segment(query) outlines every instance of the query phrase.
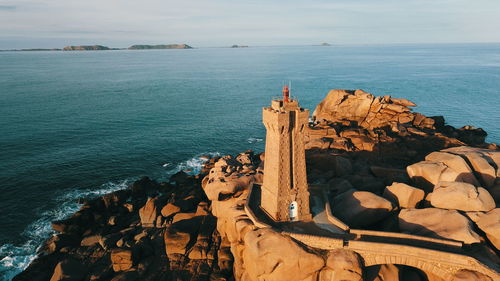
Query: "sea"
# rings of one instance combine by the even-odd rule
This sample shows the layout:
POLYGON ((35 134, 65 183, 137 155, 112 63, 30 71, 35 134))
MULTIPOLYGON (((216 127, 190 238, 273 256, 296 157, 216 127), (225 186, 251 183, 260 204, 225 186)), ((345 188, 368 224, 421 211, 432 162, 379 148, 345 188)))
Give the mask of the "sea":
POLYGON ((280 95, 282 86, 287 83, 302 106, 312 111, 331 89, 362 89, 373 94, 410 99, 418 105, 414 110, 429 116, 444 115, 447 123, 456 127, 471 125, 488 131, 487 141, 500 143, 500 44, 446 44, 420 45, 370 45, 284 46, 237 48, 202 48, 175 50, 136 50, 61 52, 0 52, 0 280, 10 280, 33 260, 42 241, 52 235, 50 221, 64 218, 79 209, 77 198, 97 196, 123 188, 144 175, 160 181, 181 170, 197 174, 205 156, 235 154, 250 149, 260 153, 264 148, 265 130, 261 122, 261 107, 269 105, 272 98, 280 95))

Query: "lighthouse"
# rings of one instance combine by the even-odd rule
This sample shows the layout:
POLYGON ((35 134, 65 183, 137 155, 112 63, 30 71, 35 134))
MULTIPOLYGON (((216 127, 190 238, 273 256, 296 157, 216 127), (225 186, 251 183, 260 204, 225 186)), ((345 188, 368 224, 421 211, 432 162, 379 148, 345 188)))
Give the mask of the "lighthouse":
POLYGON ((266 129, 266 139, 263 183, 261 189, 261 207, 274 221, 288 221, 311 220, 305 158, 305 153, 303 135, 309 121, 309 111, 300 107, 297 100, 290 96, 289 87, 284 85, 282 97, 272 100, 271 107, 263 107, 263 122, 266 129))

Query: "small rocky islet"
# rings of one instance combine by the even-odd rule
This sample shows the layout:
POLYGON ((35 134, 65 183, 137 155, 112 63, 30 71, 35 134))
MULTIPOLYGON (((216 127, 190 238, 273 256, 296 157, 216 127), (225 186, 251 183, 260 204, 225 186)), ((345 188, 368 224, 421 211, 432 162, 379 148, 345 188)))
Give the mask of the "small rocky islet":
MULTIPOLYGON (((253 186, 263 181, 265 154, 247 151, 235 156, 208 157, 199 175, 189 175, 181 170, 165 182, 157 182, 145 176, 125 189, 91 199, 80 199, 81 209, 67 219, 51 223, 56 233, 39 248, 38 257, 13 280, 298 280, 446 280, 432 272, 394 263, 367 267, 356 252, 341 248, 328 251, 308 246, 282 231, 259 224, 247 211, 248 201, 253 186)), ((476 258, 496 271, 497 277, 459 268, 449 280, 498 280, 500 243, 500 149, 496 144, 484 143, 487 135, 482 129, 466 126, 458 129, 446 124, 443 117, 427 117, 410 109, 416 105, 409 100, 384 96, 378 97, 360 90, 332 90, 316 108, 305 134, 306 157, 308 182, 326 188, 332 214, 350 227, 365 230, 419 235, 431 239, 448 239, 463 246, 460 253, 476 258)))

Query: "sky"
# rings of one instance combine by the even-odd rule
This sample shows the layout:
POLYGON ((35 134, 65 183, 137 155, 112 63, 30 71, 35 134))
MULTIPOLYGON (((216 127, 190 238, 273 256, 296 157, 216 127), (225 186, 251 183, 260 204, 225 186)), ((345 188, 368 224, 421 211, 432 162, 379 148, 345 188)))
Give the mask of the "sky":
POLYGON ((255 46, 278 45, 310 45, 325 42, 333 44, 382 44, 405 43, 465 43, 500 42, 500 0, 266 0, 96 0, 76 1, 72 0, 0 0, 0 49, 21 48, 49 48, 70 45, 99 44, 111 47, 127 47, 133 44, 157 44, 186 43, 195 47, 206 47, 229 46, 235 44, 255 46))

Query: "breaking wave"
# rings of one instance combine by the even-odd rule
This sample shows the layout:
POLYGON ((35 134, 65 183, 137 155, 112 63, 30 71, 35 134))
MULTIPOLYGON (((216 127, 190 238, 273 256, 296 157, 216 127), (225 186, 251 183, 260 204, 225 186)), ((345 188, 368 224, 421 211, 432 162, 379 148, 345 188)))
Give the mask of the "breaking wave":
MULTIPOLYGON (((198 154, 191 158, 176 165, 175 168, 168 170, 165 176, 168 177, 180 171, 183 171, 191 175, 195 175, 201 172, 202 167, 203 169, 203 164, 213 157, 222 155, 218 152, 208 152, 204 153, 198 154)), ((169 167, 172 165, 169 163, 167 163, 162 166, 165 167, 169 167), (166 166, 166 164, 170 164, 166 166)))
POLYGON ((51 227, 51 221, 60 220, 65 218, 79 210, 80 206, 77 202, 77 198, 88 198, 100 196, 114 191, 126 188, 129 183, 128 179, 118 183, 107 183, 103 185, 98 189, 81 189, 69 191, 61 191, 62 194, 54 197, 58 207, 47 211, 44 211, 37 220, 32 223, 21 233, 21 237, 24 238, 24 243, 20 245, 10 244, 5 244, 0 246, 0 280, 5 281, 12 280, 12 278, 26 268, 36 257, 36 252, 43 242, 55 233, 51 227))
POLYGON ((254 143, 261 142, 264 140, 261 138, 257 138, 251 137, 247 139, 247 142, 251 144, 254 143))
MULTIPOLYGON (((8 281, 25 269, 36 257, 36 252, 43 242, 55 233, 51 227, 51 222, 57 220, 61 220, 78 211, 81 205, 77 203, 77 199, 98 197, 111 192, 126 188, 130 184, 132 180, 126 180, 116 183, 107 183, 96 189, 89 189, 63 190, 60 194, 55 196, 56 208, 42 212, 38 219, 26 227, 20 236, 25 239, 23 244, 13 244, 9 243, 0 246, 0 281, 8 281)), ((180 162, 173 168, 168 170, 163 175, 165 179, 180 171, 184 171, 189 174, 194 175, 200 172, 204 163, 213 157, 221 155, 217 152, 210 152, 196 155, 188 160, 180 162)), ((161 166, 166 169, 173 167, 173 163, 166 163, 161 166)))

